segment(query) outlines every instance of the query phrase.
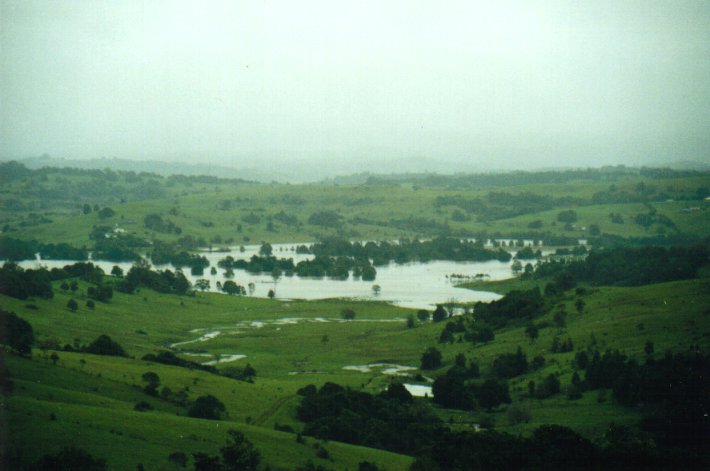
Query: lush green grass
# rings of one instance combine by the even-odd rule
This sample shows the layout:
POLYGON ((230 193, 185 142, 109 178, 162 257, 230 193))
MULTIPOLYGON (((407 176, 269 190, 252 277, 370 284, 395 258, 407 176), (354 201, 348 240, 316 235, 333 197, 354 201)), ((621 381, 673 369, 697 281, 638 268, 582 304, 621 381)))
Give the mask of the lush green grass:
MULTIPOLYGON (((634 194, 641 183, 669 196, 693 194, 697 188, 710 187, 710 176, 655 180, 626 176, 610 181, 573 181, 562 184, 535 184, 488 188, 458 188, 424 187, 407 183, 386 185, 278 184, 235 183, 226 181, 211 183, 190 183, 170 181, 162 178, 145 179, 144 183, 160 188, 164 196, 159 198, 121 200, 116 196, 95 191, 82 200, 61 208, 52 208, 53 201, 40 195, 60 191, 68 185, 89 185, 90 179, 85 176, 59 175, 43 182, 33 178, 11 182, 0 196, 0 224, 9 224, 12 236, 27 239, 35 238, 45 242, 67 242, 77 245, 93 245, 88 236, 94 225, 118 226, 135 235, 148 239, 175 240, 181 235, 154 233, 143 225, 145 216, 154 213, 170 220, 182 229, 182 235, 201 237, 217 246, 231 244, 312 241, 323 235, 337 234, 353 239, 391 239, 439 234, 446 225, 454 235, 473 235, 485 232, 499 236, 532 232, 527 226, 534 221, 541 221, 543 226, 535 231, 580 238, 590 237, 590 226, 597 225, 603 233, 638 237, 653 236, 660 232, 709 235, 710 209, 704 201, 666 201, 651 203, 658 213, 667 217, 676 225, 675 229, 655 224, 647 228, 634 223, 634 216, 649 212, 648 208, 640 203, 614 204, 590 204, 593 194, 607 191, 612 184, 619 190, 634 194), (436 206, 438 196, 455 196, 470 200, 484 197, 492 191, 519 194, 528 192, 539 196, 572 197, 585 201, 582 205, 556 207, 543 211, 505 219, 480 221, 475 214, 463 221, 453 218, 456 206, 436 206), (343 216, 344 227, 338 229, 308 224, 310 214, 323 210, 334 211, 343 216), (80 211, 83 203, 109 205, 117 214, 102 220, 95 211, 85 215, 80 211), (579 219, 570 230, 557 221, 557 213, 567 209, 577 210, 579 219), (297 224, 288 224, 273 217, 282 212, 297 219, 297 224), (26 210, 9 210, 10 201, 20 197, 26 210), (609 217, 610 213, 621 214, 624 224, 614 224, 609 217), (49 218, 51 222, 32 222, 31 213, 49 218), (259 218, 259 222, 245 222, 244 218, 253 214, 259 218), (51 190, 41 193, 32 191, 38 184, 51 190), (699 207, 693 212, 682 211, 690 207, 699 207), (266 228, 269 221, 274 229, 266 228)), ((118 178, 118 184, 129 188, 132 184, 118 178)))

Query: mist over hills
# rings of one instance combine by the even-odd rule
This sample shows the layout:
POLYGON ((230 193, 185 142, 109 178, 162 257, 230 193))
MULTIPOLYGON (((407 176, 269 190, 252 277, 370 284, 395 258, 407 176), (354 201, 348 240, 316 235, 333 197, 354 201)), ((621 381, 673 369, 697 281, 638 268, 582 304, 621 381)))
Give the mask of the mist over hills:
MULTIPOLYGON (((45 154, 41 156, 18 159, 3 158, 4 161, 17 160, 32 170, 44 167, 67 167, 85 169, 108 169, 119 171, 147 172, 165 176, 178 174, 187 175, 202 175, 262 182, 303 183, 320 181, 343 184, 354 183, 363 183, 372 176, 391 175, 405 175, 409 176, 431 174, 451 175, 455 174, 506 173, 513 171, 560 171, 587 168, 595 168, 595 166, 575 166, 535 167, 514 169, 507 167, 493 165, 486 167, 471 163, 437 160, 424 157, 382 159, 374 158, 342 161, 335 159, 331 161, 315 163, 311 161, 298 159, 286 161, 271 160, 259 158, 235 159, 233 163, 214 163, 207 160, 199 164, 189 162, 154 160, 135 160, 117 157, 84 159, 58 158, 45 154)), ((710 164, 700 160, 683 160, 654 165, 650 167, 669 168, 675 170, 710 171, 710 164)))

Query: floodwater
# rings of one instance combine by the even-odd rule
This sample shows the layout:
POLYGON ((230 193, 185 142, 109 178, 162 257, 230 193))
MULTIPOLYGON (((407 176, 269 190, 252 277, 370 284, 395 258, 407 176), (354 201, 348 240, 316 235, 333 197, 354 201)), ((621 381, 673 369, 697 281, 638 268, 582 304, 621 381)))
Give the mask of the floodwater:
MULTIPOLYGON (((466 262, 436 261, 425 263, 390 264, 378 267, 375 281, 364 281, 350 277, 346 280, 304 278, 296 276, 282 276, 276 281, 268 274, 252 274, 242 270, 234 270, 234 278, 225 278, 223 269, 217 267, 217 262, 229 255, 236 259, 248 259, 259 251, 259 245, 244 246, 243 252, 237 247, 228 252, 199 252, 211 262, 202 276, 193 276, 188 268, 182 271, 193 284, 198 279, 202 278, 210 281, 210 291, 217 291, 216 284, 230 279, 245 287, 250 296, 267 298, 269 290, 274 290, 277 299, 310 299, 349 298, 387 301, 402 307, 432 309, 438 304, 453 301, 460 302, 491 301, 501 298, 497 293, 456 288, 454 284, 466 278, 473 278, 477 275, 484 275, 488 281, 511 277, 511 262, 488 261, 484 262, 466 262), (217 274, 211 275, 211 267, 217 268, 217 274), (253 283, 253 292, 246 288, 253 283), (379 286, 378 292, 372 289, 375 285, 379 286)), ((273 255, 280 258, 292 258, 295 263, 312 258, 310 254, 298 254, 294 251, 297 244, 273 244, 273 255)), ((70 260, 37 260, 24 260, 18 264, 24 268, 59 267, 75 262, 70 260)), ((130 262, 111 262, 98 260, 92 262, 99 266, 108 274, 115 264, 126 272, 132 267, 130 262)), ((155 265, 156 269, 175 269, 170 265, 155 265)))

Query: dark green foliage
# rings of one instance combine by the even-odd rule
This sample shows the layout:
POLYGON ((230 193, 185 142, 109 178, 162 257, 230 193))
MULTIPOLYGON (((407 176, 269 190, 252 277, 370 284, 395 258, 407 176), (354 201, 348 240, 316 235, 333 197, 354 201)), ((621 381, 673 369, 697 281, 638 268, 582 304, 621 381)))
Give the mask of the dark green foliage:
POLYGON ((223 471, 223 468, 221 464, 218 456, 210 456, 205 453, 193 453, 194 471, 223 471))
POLYGON ((134 409, 135 410, 139 412, 146 412, 154 409, 152 405, 145 401, 139 401, 139 402, 135 404, 134 409))
POLYGON ((187 464, 187 459, 188 459, 186 454, 182 452, 173 452, 168 456, 168 460, 172 465, 185 468, 187 464))
POLYGON ((500 378, 506 379, 515 377, 525 373, 528 371, 528 364, 526 356, 522 351, 519 346, 515 354, 503 354, 496 357, 492 365, 492 369, 496 376, 500 378))
POLYGON ((484 248, 481 242, 471 242, 452 237, 441 237, 426 241, 403 239, 396 243, 384 241, 380 242, 368 242, 364 244, 357 242, 350 242, 345 239, 334 237, 325 238, 311 247, 311 251, 318 256, 346 256, 361 260, 373 260, 376 266, 384 265, 392 261, 399 263, 406 263, 414 261, 425 262, 435 260, 476 261, 486 261, 491 260, 510 261, 511 255, 503 250, 489 250, 484 248))
POLYGON ((578 218, 576 211, 572 210, 568 210, 558 213, 557 219, 559 222, 568 223, 573 223, 577 222, 578 218))
POLYGON ((538 287, 527 291, 511 291, 499 300, 488 303, 479 302, 475 304, 474 309, 477 319, 486 323, 494 328, 499 328, 504 326, 509 322, 518 319, 531 319, 540 314, 543 307, 543 299, 538 287))
POLYGON ((153 248, 150 255, 151 260, 155 264, 171 264, 177 268, 187 267, 191 268, 207 268, 210 262, 203 256, 191 254, 184 250, 180 251, 174 245, 157 240, 153 242, 153 248))
POLYGON ((39 244, 35 241, 30 242, 12 238, 3 235, 0 239, 0 259, 11 261, 18 261, 35 258, 35 253, 39 252, 39 244))
POLYGON ((421 360, 421 369, 426 370, 433 370, 438 368, 441 366, 441 362, 442 356, 440 351, 433 347, 429 347, 422 355, 421 360))
POLYGON ((46 269, 31 270, 26 270, 13 263, 7 263, 0 268, 0 294, 2 294, 19 299, 26 299, 31 296, 37 296, 42 298, 49 299, 53 297, 53 293, 50 274, 46 269))
POLYGON ((449 317, 449 314, 443 306, 439 304, 437 304, 436 309, 433 311, 432 316, 432 320, 435 322, 440 322, 444 320, 449 317))
POLYGON ((145 372, 141 377, 147 384, 143 389, 145 393, 154 396, 158 395, 157 387, 158 388, 160 384, 160 378, 156 373, 152 372, 145 372))
POLYGON ((188 410, 188 416, 198 418, 213 420, 220 420, 225 412, 225 405, 215 397, 211 395, 205 395, 197 398, 188 410))
POLYGON ((560 392, 560 382, 556 375, 552 374, 549 374, 540 385, 536 388, 535 395, 538 398, 542 399, 547 398, 560 392))
POLYGON ((67 308, 73 312, 77 312, 76 311, 78 308, 78 303, 73 299, 69 299, 67 303, 67 308))
POLYGON ((480 387, 478 391, 478 397, 479 405, 489 411, 500 404, 512 402, 511 400, 507 383, 503 382, 499 382, 494 379, 488 379, 480 387))
POLYGON ((441 427, 441 422, 425 405, 415 401, 402 401, 399 394, 389 397, 385 394, 374 396, 364 392, 353 391, 333 383, 325 383, 316 394, 309 394, 304 397, 297 411, 298 418, 305 422, 304 434, 311 435, 317 438, 342 441, 349 443, 409 453, 419 450, 430 443, 441 427))
POLYGON ((232 429, 228 431, 228 441, 226 445, 219 450, 222 457, 223 469, 226 471, 256 471, 261 460, 261 454, 245 436, 240 432, 232 429))
POLYGON ((32 327, 29 323, 12 312, 5 311, 0 309, 0 344, 6 345, 23 355, 27 355, 31 354, 31 348, 34 341, 34 333, 32 327))
POLYGON ((59 453, 51 455, 45 455, 32 469, 39 471, 105 471, 107 468, 105 460, 93 457, 87 452, 82 449, 72 446, 63 448, 59 453))
POLYGON ((413 397, 403 384, 398 382, 392 382, 384 392, 379 395, 386 399, 390 400, 394 400, 398 402, 413 402, 413 397))
POLYGON ((316 212, 310 215, 308 219, 308 223, 313 225, 317 225, 327 227, 337 228, 341 227, 343 217, 336 212, 327 210, 323 211, 316 212))
POLYGON ((126 358, 127 354, 121 346, 116 342, 112 340, 109 336, 104 334, 99 336, 99 337, 82 350, 88 353, 99 355, 116 356, 122 356, 126 358))
POLYGON ((226 280, 222 285, 221 290, 225 293, 229 295, 235 295, 240 296, 246 294, 246 290, 243 286, 238 284, 232 280, 226 280))
POLYGON ((133 265, 122 281, 116 285, 118 290, 125 293, 132 293, 139 287, 143 286, 163 293, 184 294, 189 290, 190 286, 189 282, 182 272, 178 269, 174 274, 171 270, 157 271, 150 270, 144 263, 138 263, 133 265))
POLYGON ((353 320, 356 316, 356 314, 354 310, 350 308, 346 308, 341 311, 341 318, 347 320, 353 320))
POLYGON ((617 248, 599 251, 592 251, 584 261, 571 263, 560 268, 567 271, 574 279, 600 285, 635 286, 684 279, 690 279, 695 277, 699 268, 708 263, 708 253, 704 247, 676 247, 667 249, 662 247, 643 247, 641 248, 617 248))
POLYGON ((436 378, 432 386, 432 393, 434 397, 434 402, 445 407, 466 410, 470 410, 474 408, 475 402, 475 396, 472 388, 468 386, 465 382, 468 377, 468 372, 463 368, 459 366, 455 366, 447 371, 447 373, 436 378))
POLYGON ((144 220, 144 224, 147 229, 152 230, 156 232, 167 233, 173 233, 180 234, 182 231, 171 221, 166 219, 164 220, 161 215, 153 213, 145 216, 144 220))
POLYGON ((104 207, 97 213, 100 219, 107 219, 114 216, 115 215, 115 211, 109 207, 104 207))
POLYGON ((104 284, 99 284, 94 287, 87 287, 87 295, 92 299, 102 302, 106 303, 112 298, 113 294, 113 290, 112 286, 104 284))

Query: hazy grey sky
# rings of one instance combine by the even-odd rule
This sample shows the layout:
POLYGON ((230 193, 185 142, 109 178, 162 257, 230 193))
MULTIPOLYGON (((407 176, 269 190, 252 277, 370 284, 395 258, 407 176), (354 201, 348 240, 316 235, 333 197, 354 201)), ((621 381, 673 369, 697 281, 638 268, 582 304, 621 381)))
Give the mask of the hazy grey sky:
POLYGON ((306 1, 0 1, 0 157, 25 157, 46 153, 65 158, 119 157, 222 162, 237 165, 288 159, 328 162, 338 158, 364 161, 411 158, 493 168, 649 163, 681 159, 710 160, 710 1, 599 1, 306 1))

